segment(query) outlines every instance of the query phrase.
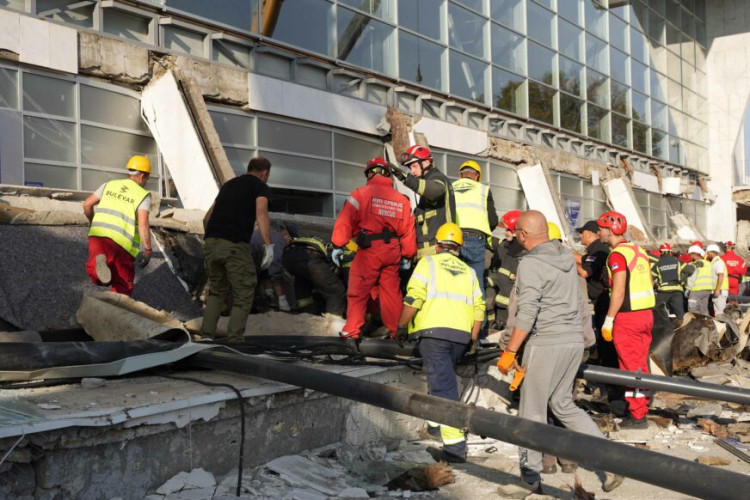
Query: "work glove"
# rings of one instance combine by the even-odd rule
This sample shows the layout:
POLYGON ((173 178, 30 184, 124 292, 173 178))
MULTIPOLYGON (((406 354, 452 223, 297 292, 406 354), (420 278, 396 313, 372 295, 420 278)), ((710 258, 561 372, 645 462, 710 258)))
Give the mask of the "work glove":
POLYGON ((270 266, 273 260, 274 254, 274 248, 275 244, 264 244, 263 251, 263 256, 260 265, 260 270, 267 270, 270 266))
POLYGON ((139 268, 145 268, 149 263, 151 258, 152 250, 144 250, 138 254, 136 258, 136 263, 139 268))
POLYGON ((497 366, 499 370, 503 375, 507 374, 510 369, 514 364, 516 357, 516 353, 508 350, 505 350, 498 361, 497 366))
POLYGON ((334 264, 338 267, 341 267, 342 263, 342 259, 344 255, 344 249, 342 248, 334 248, 331 253, 331 259, 334 264))
POLYGON ((391 163, 390 164, 389 162, 388 167, 391 172, 392 176, 399 180, 399 181, 404 182, 408 176, 409 175, 398 166, 391 163))
POLYGON ((408 328, 405 326, 399 326, 396 333, 395 338, 400 348, 404 348, 404 343, 408 341, 408 328))
POLYGON ((476 351, 478 342, 476 342, 472 340, 470 340, 466 347, 467 347, 465 354, 467 356, 472 356, 476 354, 476 351))
POLYGON ((412 263, 410 259, 406 258, 402 258, 400 262, 400 270, 404 271, 408 271, 412 267, 412 263))
POLYGON ((268 302, 273 302, 276 296, 275 295, 275 291, 271 288, 265 288, 264 290, 264 294, 268 302))
POLYGON ((601 329, 602 337, 605 341, 609 342, 613 342, 613 327, 614 317, 606 316, 605 321, 601 329))

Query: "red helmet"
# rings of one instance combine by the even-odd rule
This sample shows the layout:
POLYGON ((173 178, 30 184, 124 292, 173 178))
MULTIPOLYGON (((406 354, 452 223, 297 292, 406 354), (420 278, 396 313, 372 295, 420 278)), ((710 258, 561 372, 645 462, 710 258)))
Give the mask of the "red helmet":
POLYGON ((659 251, 662 253, 671 253, 672 251, 670 244, 665 242, 661 246, 660 244, 659 251))
POLYGON ((365 176, 369 176, 371 172, 382 175, 386 177, 390 177, 391 173, 386 160, 381 157, 376 157, 368 162, 366 167, 364 171, 365 176))
POLYGON ((520 210, 513 210, 505 213, 502 217, 498 227, 507 229, 511 231, 514 231, 519 218, 522 213, 520 210))
POLYGON ((597 224, 601 227, 610 229, 614 235, 623 235, 627 230, 627 221, 625 216, 618 212, 610 211, 601 215, 597 221, 597 224))
POLYGON ((733 248, 731 249, 735 248, 736 244, 732 241, 728 241, 725 243, 725 247, 728 249, 733 248))
POLYGON ((701 248, 701 250, 704 246, 702 242, 700 241, 693 241, 690 246, 697 246, 701 248))
POLYGON ((415 145, 410 147, 407 151, 402 154, 401 159, 401 165, 407 166, 415 162, 424 160, 428 160, 432 159, 431 151, 427 147, 419 145, 415 145))

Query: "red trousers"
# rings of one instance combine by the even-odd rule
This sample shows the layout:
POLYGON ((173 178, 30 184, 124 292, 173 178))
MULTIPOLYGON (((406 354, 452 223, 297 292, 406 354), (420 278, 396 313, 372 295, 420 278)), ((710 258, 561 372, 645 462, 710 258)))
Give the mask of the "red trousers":
POLYGON ((88 238, 89 242, 89 255, 86 267, 87 273, 94 284, 102 285, 97 276, 96 269, 96 256, 100 254, 104 254, 112 276, 111 283, 111 289, 116 292, 130 296, 132 293, 135 274, 134 263, 134 258, 118 244, 108 238, 92 236, 88 238))
MULTIPOLYGON (((613 339, 618 358, 620 369, 648 374, 649 370, 648 359, 651 341, 651 333, 653 325, 653 313, 651 309, 620 313, 615 316, 613 334, 613 339)), ((649 391, 645 389, 628 387, 625 392, 625 398, 629 405, 629 409, 634 419, 640 419, 645 417, 648 411, 649 391)))
POLYGON ((402 305, 402 295, 400 290, 399 267, 401 256, 399 243, 395 240, 387 244, 376 240, 369 249, 361 249, 356 253, 350 270, 347 294, 348 305, 347 312, 347 319, 343 332, 360 336, 372 290, 377 288, 377 295, 380 305, 381 318, 385 327, 392 332, 396 332, 402 305))
POLYGON ((729 295, 739 295, 739 292, 740 280, 733 276, 729 276, 728 278, 729 284, 729 295))

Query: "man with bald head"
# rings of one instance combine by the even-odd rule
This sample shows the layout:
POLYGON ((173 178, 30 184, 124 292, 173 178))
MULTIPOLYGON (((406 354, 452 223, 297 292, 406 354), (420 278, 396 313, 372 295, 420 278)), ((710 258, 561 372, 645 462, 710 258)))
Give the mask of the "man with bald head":
MULTIPOLYGON (((526 370, 519 409, 519 417, 546 424, 548 408, 566 428, 605 439, 590 417, 573 400, 573 384, 582 358, 584 346, 583 325, 579 305, 579 284, 575 261, 568 250, 558 241, 549 241, 547 220, 541 212, 530 210, 522 214, 515 228, 516 237, 527 253, 519 264, 515 286, 517 298, 516 320, 510 340, 498 363, 501 372, 506 373, 513 367, 519 369, 516 353, 528 337, 524 351, 522 364, 526 370)), ((542 452, 521 448, 520 453, 521 482, 500 487, 499 493, 508 498, 522 498, 531 493, 541 493, 542 452)), ((611 491, 622 483, 623 476, 607 473, 603 491, 611 491)))

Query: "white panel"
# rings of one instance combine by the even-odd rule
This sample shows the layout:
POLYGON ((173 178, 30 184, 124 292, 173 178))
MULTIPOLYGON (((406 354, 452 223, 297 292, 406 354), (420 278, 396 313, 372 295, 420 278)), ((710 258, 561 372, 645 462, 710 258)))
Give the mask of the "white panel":
POLYGON ((50 23, 38 19, 22 16, 20 21, 21 43, 22 51, 20 55, 20 61, 26 63, 44 67, 50 67, 50 34, 49 27, 50 23))
POLYGON ((638 171, 633 172, 632 182, 633 186, 638 187, 647 191, 654 193, 660 193, 657 176, 638 171))
POLYGON ((639 215, 639 211, 631 191, 623 179, 617 178, 603 182, 603 186, 607 194, 607 198, 612 205, 614 210, 624 215, 626 218, 628 226, 632 226, 637 228, 642 231, 645 235, 649 235, 651 231, 647 231, 639 215))
POLYGON ((386 107, 347 97, 256 74, 248 73, 250 109, 262 111, 324 124, 372 135, 381 135, 384 133, 376 128, 385 115, 386 107))
POLYGON ((566 237, 565 230, 566 225, 563 225, 555 204, 556 190, 547 183, 548 179, 540 163, 535 165, 519 167, 517 171, 529 208, 543 213, 549 222, 554 222, 560 228, 563 235, 563 241, 566 237))
POLYGON ((49 27, 50 39, 50 44, 49 48, 50 54, 50 68, 66 72, 76 74, 78 70, 78 36, 76 30, 65 26, 50 23, 49 27))
POLYGON ((208 210, 216 197, 219 187, 203 148, 198 133, 194 128, 188 109, 172 72, 168 72, 144 89, 141 100, 141 112, 165 160, 176 186, 184 208, 208 210))
POLYGON ((20 55, 21 48, 20 35, 20 16, 18 14, 8 11, 0 10, 0 48, 20 55))
POLYGON ((681 190, 682 181, 681 177, 665 177, 662 179, 663 193, 665 194, 680 195, 682 191, 681 190))
POLYGON ((414 125, 413 130, 416 132, 423 133, 426 137, 430 146, 442 148, 465 153, 471 155, 477 155, 487 150, 488 146, 488 137, 486 132, 448 123, 431 118, 423 117, 414 125))

